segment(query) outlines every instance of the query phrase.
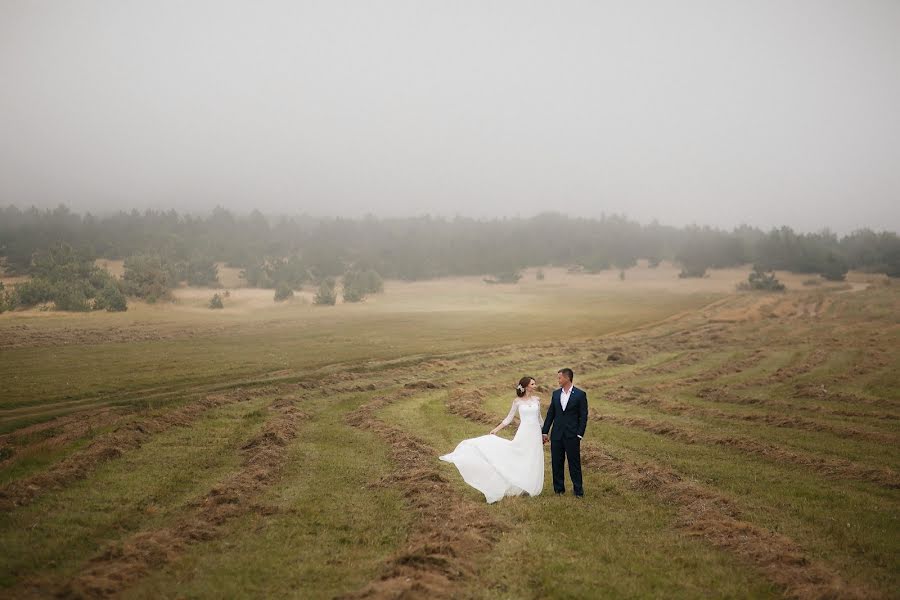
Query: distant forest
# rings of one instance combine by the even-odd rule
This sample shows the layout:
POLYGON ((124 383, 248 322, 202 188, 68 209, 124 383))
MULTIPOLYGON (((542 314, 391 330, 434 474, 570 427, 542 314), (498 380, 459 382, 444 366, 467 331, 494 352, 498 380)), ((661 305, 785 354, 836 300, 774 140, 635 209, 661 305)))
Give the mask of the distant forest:
MULTIPOLYGON (((206 216, 182 215, 174 211, 129 211, 101 217, 76 214, 63 205, 51 210, 0 208, 0 258, 8 274, 28 274, 50 280, 94 277, 94 292, 111 287, 88 266, 95 258, 126 259, 126 281, 118 286, 125 294, 156 298, 180 281, 201 285, 217 284, 215 261, 241 268, 251 286, 292 288, 358 273, 376 273, 379 277, 416 280, 455 275, 493 275, 496 281, 515 281, 518 270, 533 266, 563 265, 579 267, 588 272, 629 268, 644 258, 653 266, 666 259, 682 265, 682 276, 703 276, 706 269, 754 263, 764 270, 776 269, 815 274, 840 281, 849 269, 900 276, 900 241, 896 232, 876 232, 866 228, 842 237, 830 232, 798 233, 787 227, 767 231, 745 226, 728 231, 703 226, 674 227, 656 224, 644 225, 617 215, 591 219, 548 213, 529 218, 484 220, 423 217, 398 219, 285 217, 269 218, 257 211, 242 216, 218 207, 206 216)), ((91 289, 83 288, 81 296, 93 298, 91 289)))
POLYGON ((10 274, 30 274, 35 254, 63 242, 92 258, 123 259, 138 256, 157 256, 168 261, 215 260, 252 271, 274 261, 295 257, 311 279, 342 275, 350 267, 373 269, 384 277, 415 280, 454 275, 500 274, 531 266, 579 265, 588 271, 628 268, 643 258, 654 264, 662 260, 672 260, 693 271, 752 263, 771 269, 831 275, 852 269, 900 276, 900 239, 896 233, 863 229, 841 238, 827 231, 803 234, 786 227, 766 231, 744 226, 730 231, 694 226, 679 228, 655 224, 645 225, 617 216, 588 219, 548 213, 525 219, 476 220, 467 218, 446 219, 427 217, 396 219, 363 218, 359 219, 296 217, 268 218, 256 210, 244 217, 219 207, 203 218, 170 211, 121 212, 103 217, 80 215, 62 205, 52 210, 0 208, 0 253, 10 274))

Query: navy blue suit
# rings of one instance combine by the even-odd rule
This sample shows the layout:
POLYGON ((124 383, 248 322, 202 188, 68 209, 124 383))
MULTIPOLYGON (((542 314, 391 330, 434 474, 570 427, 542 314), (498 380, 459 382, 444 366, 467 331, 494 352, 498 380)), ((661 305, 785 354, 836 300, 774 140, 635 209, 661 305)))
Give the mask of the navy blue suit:
POLYGON ((568 461, 570 478, 571 478, 575 495, 582 496, 583 492, 580 456, 580 438, 584 436, 588 414, 588 400, 585 392, 573 386, 565 410, 563 410, 560 399, 562 390, 558 389, 553 392, 541 433, 550 435, 553 488, 556 493, 564 493, 564 463, 568 461))

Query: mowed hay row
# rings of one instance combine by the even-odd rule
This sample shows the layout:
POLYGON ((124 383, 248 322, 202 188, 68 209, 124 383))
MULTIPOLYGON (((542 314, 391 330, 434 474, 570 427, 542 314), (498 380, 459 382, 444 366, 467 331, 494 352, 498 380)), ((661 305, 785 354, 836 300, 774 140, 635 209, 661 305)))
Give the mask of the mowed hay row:
POLYGON ((172 522, 184 513, 186 507, 240 466, 240 447, 261 431, 265 421, 267 406, 273 401, 271 397, 250 397, 245 401, 223 404, 204 413, 185 427, 175 426, 151 436, 139 447, 124 453, 120 458, 99 464, 85 477, 45 492, 34 502, 3 514, 1 535, 11 551, 0 557, 0 588, 13 597, 21 596, 21 590, 34 590, 34 595, 47 596, 83 569, 86 560, 117 540, 125 539, 142 529, 153 529, 172 522))
POLYGON ((703 387, 695 392, 696 397, 710 403, 740 406, 757 406, 781 412, 799 411, 820 414, 832 417, 847 417, 879 421, 900 421, 900 412, 892 412, 876 410, 860 410, 859 407, 873 406, 874 402, 867 402, 851 395, 828 392, 823 384, 817 386, 807 386, 802 395, 794 393, 789 400, 757 396, 744 396, 720 387, 703 387))
POLYGON ((228 522, 252 511, 267 515, 272 509, 255 501, 278 479, 285 459, 287 445, 298 436, 299 427, 306 417, 291 398, 279 398, 267 408, 269 415, 261 431, 239 449, 243 456, 240 470, 223 479, 201 498, 193 503, 189 511, 174 524, 155 530, 140 532, 111 546, 97 556, 89 560, 84 569, 56 592, 56 597, 75 598, 99 598, 116 596, 151 571, 177 559, 187 546, 210 540, 220 535, 221 527, 228 522))
MULTIPOLYGON (((601 401, 609 401, 624 405, 637 405, 650 408, 665 414, 692 416, 701 418, 726 420, 773 427, 825 433, 849 440, 862 440, 879 444, 896 444, 900 439, 896 433, 884 430, 881 422, 897 421, 898 415, 884 411, 863 411, 826 407, 797 405, 764 396, 764 392, 751 399, 729 391, 736 386, 711 387, 707 385, 694 392, 695 378, 670 383, 648 385, 644 383, 625 385, 627 378, 622 378, 619 387, 607 388, 594 396, 601 401), (735 409, 728 411, 721 410, 713 406, 703 406, 704 401, 714 404, 732 405, 735 409), (865 421, 852 425, 844 425, 845 417, 859 418, 865 421), (809 417, 819 415, 831 422, 809 417), (685 401, 670 399, 680 395, 685 401), (701 402, 690 402, 689 398, 695 398, 701 402), (873 429, 859 425, 875 425, 873 429)), ((895 429, 892 423, 886 423, 888 429, 895 429)))
POLYGON ((0 490, 0 509, 9 510, 28 504, 47 490, 58 488, 76 480, 84 478, 100 464, 121 457, 124 453, 138 448, 153 436, 176 426, 187 427, 195 420, 208 411, 224 405, 249 399, 254 395, 264 395, 274 390, 268 389, 257 389, 252 392, 240 388, 227 393, 211 395, 183 406, 130 422, 94 439, 87 447, 70 455, 61 461, 40 472, 11 482, 0 490))
POLYGON ((0 435, 0 469, 5 469, 22 460, 45 451, 63 448, 75 442, 92 436, 96 433, 112 428, 134 418, 134 415, 120 409, 111 407, 97 410, 84 411, 76 415, 68 415, 21 428, 7 434, 0 435))
MULTIPOLYGON (((732 500, 714 491, 684 479, 674 471, 651 463, 637 464, 613 457, 609 450, 587 442, 582 448, 582 465, 587 468, 596 468, 626 481, 634 490, 652 494, 664 503, 678 507, 679 526, 691 534, 705 539, 716 547, 729 552, 746 564, 758 570, 789 597, 805 599, 834 598, 878 598, 876 591, 848 584, 828 565, 812 559, 791 539, 741 519, 740 510, 732 500)), ((479 394, 470 390, 464 393, 448 394, 446 402, 448 411, 478 423, 487 424, 494 423, 496 419, 479 408, 479 394)))
POLYGON ((836 425, 800 416, 766 412, 728 412, 713 408, 708 408, 674 400, 667 400, 647 394, 623 391, 619 391, 604 396, 604 400, 623 405, 637 405, 647 407, 664 414, 689 416, 708 419, 717 419, 734 422, 756 424, 770 427, 794 429, 812 432, 826 433, 840 438, 895 445, 900 441, 898 435, 886 432, 863 429, 857 427, 836 425))
POLYGON ((695 428, 689 428, 671 423, 642 417, 627 417, 605 414, 592 410, 591 419, 623 427, 636 429, 656 435, 669 438, 688 445, 698 444, 721 447, 745 454, 752 455, 777 463, 801 467, 831 479, 864 481, 889 489, 900 489, 900 476, 890 468, 865 465, 841 458, 827 458, 791 450, 772 443, 762 442, 750 437, 732 435, 718 436, 709 434, 695 428))
POLYGON ((695 374, 682 377, 673 377, 668 381, 658 384, 658 389, 676 389, 692 387, 705 382, 718 381, 741 374, 759 365, 769 355, 764 349, 756 349, 749 352, 742 350, 736 350, 725 355, 720 363, 714 366, 695 374), (735 354, 743 356, 735 357, 735 354))
MULTIPOLYGON (((597 371, 590 371, 578 378, 579 386, 586 387, 597 386, 605 392, 626 386, 642 388, 650 387, 658 391, 673 391, 691 388, 706 382, 716 382, 727 380, 759 366, 768 354, 764 349, 749 349, 736 346, 723 346, 717 348, 714 356, 710 357, 710 352, 687 351, 678 353, 655 364, 643 365, 641 360, 630 362, 639 362, 636 369, 603 377, 597 371), (703 368, 703 363, 714 362, 712 366, 703 368)), ((651 363, 654 356, 665 356, 671 353, 671 349, 662 349, 648 357, 651 363)), ((611 361, 616 357, 611 355, 607 360, 611 361)))
MULTIPOLYGON (((755 369, 766 355, 763 350, 751 350, 748 356, 726 361, 722 364, 698 373, 648 381, 642 379, 655 369, 642 368, 599 380, 594 373, 589 373, 584 384, 590 390, 591 384, 598 384, 601 388, 599 399, 652 407, 669 414, 690 414, 703 417, 746 421, 777 427, 826 432, 848 439, 863 439, 878 443, 897 443, 897 436, 890 433, 828 423, 796 414, 784 415, 783 411, 775 412, 769 409, 788 409, 792 412, 813 413, 827 417, 850 417, 871 418, 887 421, 897 420, 898 415, 877 411, 869 412, 838 408, 816 407, 797 407, 781 401, 762 398, 747 400, 726 389, 747 389, 746 381, 727 383, 729 378, 751 368, 755 369), (701 399, 716 403, 767 409, 765 413, 730 412, 664 399, 691 392, 701 399)), ((790 368, 780 367, 775 373, 793 372, 790 368)), ((836 400, 850 397, 837 395, 832 397, 836 400)), ((811 367, 805 366, 801 370, 806 373, 811 367)), ((673 368, 670 374, 676 375, 677 370, 673 368)), ((762 379, 768 382, 768 375, 762 379)))
POLYGON ((395 470, 379 484, 401 489, 406 503, 415 511, 412 531, 402 549, 386 564, 382 575, 359 590, 341 597, 348 598, 454 598, 475 572, 477 555, 489 551, 504 530, 481 506, 460 497, 439 472, 435 463, 436 450, 399 428, 389 425, 376 416, 377 411, 401 398, 413 396, 416 391, 406 388, 389 397, 376 398, 348 415, 346 421, 349 425, 374 432, 389 445, 395 470))
POLYGON ((704 356, 700 353, 690 353, 667 352, 662 350, 647 355, 632 368, 628 369, 621 369, 626 363, 608 360, 613 354, 608 355, 606 359, 609 366, 621 368, 613 371, 607 371, 594 368, 585 372, 576 371, 577 382, 578 386, 587 389, 599 388, 604 389, 612 388, 644 378, 674 373, 687 369, 700 362, 704 356))

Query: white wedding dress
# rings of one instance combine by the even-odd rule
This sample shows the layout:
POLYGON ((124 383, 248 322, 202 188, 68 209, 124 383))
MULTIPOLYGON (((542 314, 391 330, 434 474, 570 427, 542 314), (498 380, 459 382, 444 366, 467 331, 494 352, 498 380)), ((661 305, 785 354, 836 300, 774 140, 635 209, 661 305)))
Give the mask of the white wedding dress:
POLYGON ((538 398, 515 398, 509 413, 502 423, 507 426, 513 419, 518 409, 520 421, 519 427, 512 441, 493 435, 487 435, 461 441, 452 453, 440 456, 441 460, 455 464, 466 483, 484 493, 487 503, 493 503, 504 497, 526 493, 532 496, 540 495, 543 487, 544 471, 544 454, 541 430, 540 402, 538 398))

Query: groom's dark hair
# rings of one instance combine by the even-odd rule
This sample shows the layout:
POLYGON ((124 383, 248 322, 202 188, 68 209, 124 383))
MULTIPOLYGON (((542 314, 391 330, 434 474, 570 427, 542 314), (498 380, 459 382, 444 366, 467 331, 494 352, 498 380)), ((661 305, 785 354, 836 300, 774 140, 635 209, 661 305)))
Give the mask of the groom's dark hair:
POLYGON ((570 382, 574 382, 574 372, 569 368, 563 368, 558 371, 559 374, 562 374, 566 376, 570 382))

